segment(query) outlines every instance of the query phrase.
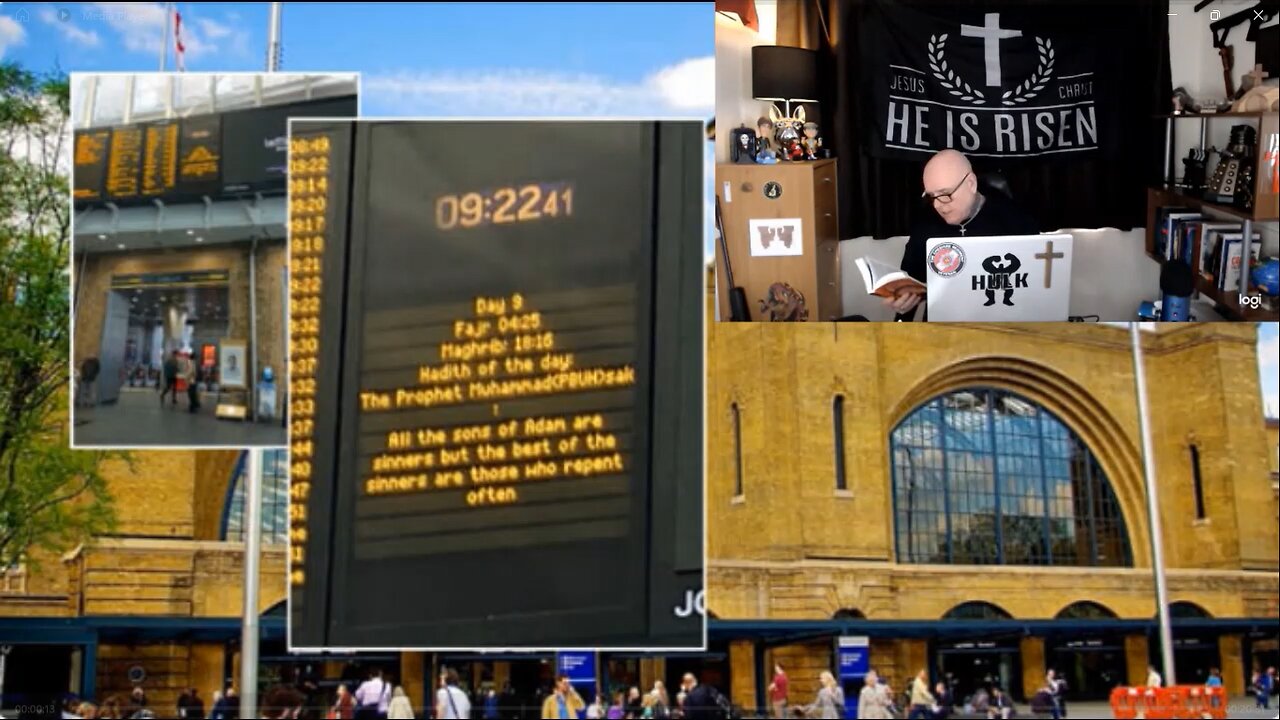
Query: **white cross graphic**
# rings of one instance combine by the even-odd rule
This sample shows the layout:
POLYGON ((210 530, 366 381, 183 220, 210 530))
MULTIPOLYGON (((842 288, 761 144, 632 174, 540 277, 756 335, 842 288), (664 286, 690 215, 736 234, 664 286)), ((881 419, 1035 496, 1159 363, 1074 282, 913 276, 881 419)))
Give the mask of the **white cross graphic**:
POLYGON ((999 50, 999 40, 1018 37, 1022 35, 1021 31, 999 28, 999 13, 985 13, 985 25, 981 26, 961 25, 961 36, 985 38, 985 48, 986 85, 990 87, 1000 87, 1002 79, 999 50))

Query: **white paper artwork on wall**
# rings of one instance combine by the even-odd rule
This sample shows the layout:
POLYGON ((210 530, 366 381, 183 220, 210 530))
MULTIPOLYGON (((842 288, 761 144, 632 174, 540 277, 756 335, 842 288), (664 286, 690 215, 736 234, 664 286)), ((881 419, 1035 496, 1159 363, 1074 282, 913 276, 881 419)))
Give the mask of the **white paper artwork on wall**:
POLYGON ((803 254, 803 237, 802 222, 800 218, 749 219, 749 238, 752 256, 798 256, 803 254))

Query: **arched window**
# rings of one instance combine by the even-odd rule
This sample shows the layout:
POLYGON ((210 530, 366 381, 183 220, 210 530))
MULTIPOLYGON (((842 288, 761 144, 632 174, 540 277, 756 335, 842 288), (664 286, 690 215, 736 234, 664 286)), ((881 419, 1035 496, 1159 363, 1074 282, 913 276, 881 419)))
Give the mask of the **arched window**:
POLYGON ((843 395, 837 395, 833 401, 833 432, 835 475, 835 490, 848 490, 846 476, 844 438, 844 399, 843 395))
POLYGON ((842 620, 846 619, 851 620, 865 620, 866 618, 863 612, 857 609, 843 608, 833 613, 833 619, 838 620, 842 620))
MULTIPOLYGON (((282 544, 288 542, 288 511, 289 499, 288 452, 283 449, 263 450, 263 479, 261 524, 263 544, 282 544)), ((231 480, 230 497, 224 516, 222 539, 241 543, 244 539, 244 479, 247 468, 246 453, 242 453, 231 480)))
POLYGON ((1002 608, 991 603, 979 601, 972 601, 959 604, 951 609, 941 617, 945 620, 1003 620, 1012 619, 1011 615, 1002 608))
POLYGON ((735 470, 734 495, 735 497, 744 495, 742 446, 741 437, 741 420, 739 406, 734 402, 731 406, 734 444, 734 466, 735 470))
POLYGON ((893 430, 891 437, 896 549, 898 562, 989 565, 1131 566, 1132 557, 1125 523, 1107 477, 1086 444, 1050 412, 1027 399, 1006 391, 982 388, 957 391, 935 398, 916 409, 893 430))
POLYGON ((1207 610, 1194 603, 1183 601, 1170 603, 1170 615, 1172 618, 1191 619, 1209 619, 1213 617, 1207 610))
POLYGON ((1115 613, 1101 604, 1089 601, 1079 601, 1066 606, 1056 615, 1054 619, 1074 619, 1089 620, 1112 619, 1117 617, 1115 613))

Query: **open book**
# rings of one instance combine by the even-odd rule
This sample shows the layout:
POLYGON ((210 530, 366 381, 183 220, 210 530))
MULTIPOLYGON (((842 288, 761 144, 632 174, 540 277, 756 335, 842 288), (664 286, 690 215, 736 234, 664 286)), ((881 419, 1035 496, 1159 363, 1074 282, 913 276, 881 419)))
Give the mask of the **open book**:
POLYGON ((857 258, 855 262, 861 273, 869 294, 890 298, 894 297, 903 290, 908 290, 922 294, 926 293, 926 285, 911 277, 899 268, 870 258, 857 258))

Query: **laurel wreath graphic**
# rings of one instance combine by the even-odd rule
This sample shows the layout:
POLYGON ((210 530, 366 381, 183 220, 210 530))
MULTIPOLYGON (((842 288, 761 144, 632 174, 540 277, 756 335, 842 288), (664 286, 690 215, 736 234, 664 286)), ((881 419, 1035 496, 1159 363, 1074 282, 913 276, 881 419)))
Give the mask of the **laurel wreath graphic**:
POLYGON ((972 87, 950 68, 945 58, 945 44, 949 36, 947 33, 939 36, 931 35, 928 47, 928 61, 934 75, 942 86, 952 94, 966 101, 985 101, 985 97, 982 92, 972 87))
POLYGON ((1036 70, 1027 80, 1012 90, 1005 92, 1002 96, 1002 105, 1009 106, 1027 102, 1030 98, 1034 98, 1047 84, 1052 74, 1056 55, 1050 40, 1036 37, 1039 60, 1036 70))

